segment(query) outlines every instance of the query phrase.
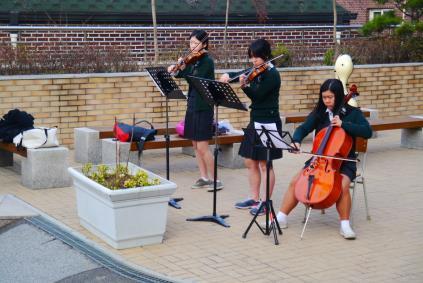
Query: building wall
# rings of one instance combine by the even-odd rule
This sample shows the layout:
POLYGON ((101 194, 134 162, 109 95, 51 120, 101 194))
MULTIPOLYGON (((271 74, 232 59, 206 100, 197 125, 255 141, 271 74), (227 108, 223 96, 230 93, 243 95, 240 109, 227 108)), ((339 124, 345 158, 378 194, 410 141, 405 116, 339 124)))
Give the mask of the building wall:
MULTIPOLYGON (((24 110, 34 115, 36 126, 59 126, 61 143, 72 147, 74 127, 95 126, 112 126, 115 117, 126 120, 129 124, 134 113, 137 117, 149 120, 156 124, 165 122, 165 101, 146 73, 123 73, 117 74, 53 75, 0 77, 0 114, 3 115, 13 108, 24 110)), ((348 82, 357 84, 360 95, 360 106, 378 109, 380 118, 419 114, 423 114, 423 62, 412 64, 399 64, 356 66, 348 82)), ((287 113, 310 111, 317 99, 320 84, 326 79, 334 76, 333 67, 310 67, 306 68, 288 68, 280 69, 282 80, 280 95, 280 111, 287 113)), ((246 125, 249 119, 249 113, 220 107, 219 120, 228 119, 238 129, 246 125)), ((184 117, 186 101, 171 101, 169 103, 169 116, 171 122, 177 122, 184 117)), ((249 103, 248 99, 237 85, 233 85, 242 102, 249 103)), ((184 81, 177 81, 186 92, 187 87, 184 81)))
POLYGON ((369 19, 369 10, 372 9, 377 9, 381 8, 388 9, 393 9, 397 11, 393 3, 387 3, 383 5, 379 4, 373 0, 357 0, 353 1, 349 0, 336 0, 337 3, 349 11, 353 13, 357 13, 357 17, 355 20, 351 20, 350 24, 365 24, 369 19))

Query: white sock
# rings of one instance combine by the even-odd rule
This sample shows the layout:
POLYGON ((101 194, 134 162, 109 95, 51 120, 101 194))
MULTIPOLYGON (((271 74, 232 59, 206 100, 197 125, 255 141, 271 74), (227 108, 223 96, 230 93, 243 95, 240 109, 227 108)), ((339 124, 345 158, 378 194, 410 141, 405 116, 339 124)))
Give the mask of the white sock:
POLYGON ((204 180, 204 181, 208 181, 208 178, 202 177, 200 178, 204 180))
POLYGON ((350 221, 348 220, 341 220, 341 228, 344 230, 351 230, 350 223, 350 221))
POLYGON ((277 218, 278 222, 287 222, 287 215, 284 213, 280 211, 277 213, 277 218))

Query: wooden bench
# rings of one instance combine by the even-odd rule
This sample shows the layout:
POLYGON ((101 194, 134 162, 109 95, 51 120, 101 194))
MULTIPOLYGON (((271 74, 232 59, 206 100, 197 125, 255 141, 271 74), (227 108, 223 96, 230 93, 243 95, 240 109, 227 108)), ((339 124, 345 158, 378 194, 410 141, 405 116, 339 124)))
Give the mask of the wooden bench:
MULTIPOLYGON (((373 131, 381 131, 401 129, 401 146, 407 148, 423 149, 423 136, 422 132, 423 124, 423 116, 411 116, 407 117, 394 118, 382 119, 377 119, 369 121, 371 127, 373 131)), ((364 146, 361 152, 365 152, 367 149, 367 140, 359 138, 357 142, 358 146, 364 146)))
MULTIPOLYGON (((102 158, 101 141, 103 139, 109 139, 114 137, 113 130, 109 127, 94 127, 92 128, 76 128, 74 131, 74 138, 75 158, 76 162, 83 163, 91 162, 95 164, 102 162, 102 158)), ((294 128, 286 127, 287 124, 292 124, 304 122, 309 113, 310 112, 300 112, 296 113, 282 114, 281 118, 283 123, 283 129, 292 132, 294 128)), ((169 123, 169 134, 171 134, 171 140, 177 141, 170 147, 189 147, 193 144, 187 140, 182 142, 183 139, 179 138, 175 133, 174 123, 169 123), (181 144, 178 146, 175 144, 181 144)), ((154 125, 158 132, 156 136, 156 139, 165 134, 166 129, 164 124, 154 125)), ((157 148, 165 148, 165 140, 156 144, 157 148)), ((242 141, 242 134, 232 135, 232 137, 237 136, 237 140, 242 141)), ((369 111, 364 111, 365 116, 369 117, 370 113, 369 111)), ((145 149, 151 149, 146 147, 145 147, 145 149)), ((213 144, 213 141, 209 142, 213 144)), ((230 142, 226 143, 230 145, 230 142)), ((189 152, 186 149, 185 152, 189 152)))
MULTIPOLYGON (((235 134, 219 135, 217 141, 221 150, 218 156, 218 165, 230 168, 240 168, 244 166, 244 163, 242 159, 238 154, 239 145, 243 139, 243 135, 235 134)), ((111 163, 115 162, 116 154, 116 141, 111 138, 101 139, 102 145, 102 163, 111 163)), ((120 143, 120 156, 121 160, 126 160, 128 157, 128 152, 131 151, 129 160, 134 163, 138 163, 138 150, 137 145, 134 141, 132 144, 126 143, 120 143)), ((192 148, 192 141, 181 137, 176 134, 170 136, 169 148, 192 148)), ((147 141, 144 145, 144 150, 161 149, 166 148, 166 141, 164 137, 156 137, 155 141, 147 141)), ((214 145, 215 141, 216 140, 212 139, 208 141, 210 145, 214 145)))
POLYGON ((14 166, 13 153, 23 157, 20 165, 21 181, 24 186, 33 189, 37 189, 63 187, 71 186, 71 180, 67 171, 68 167, 67 159, 69 151, 66 147, 58 147, 34 149, 17 148, 13 143, 0 142, 0 167, 10 166, 14 166))
MULTIPOLYGON (((309 113, 310 112, 300 112, 298 113, 286 114, 282 116, 285 120, 285 123, 300 123, 304 121, 309 113)), ((94 129, 99 131, 99 138, 102 139, 109 138, 113 138, 114 136, 113 130, 108 127, 95 127, 91 129, 94 129)), ((158 125, 154 125, 156 130, 157 130, 157 135, 163 135, 166 133, 166 129, 164 124, 160 124, 158 125)), ((173 123, 169 124, 169 134, 176 134, 175 125, 176 124, 173 123)))
POLYGON ((7 160, 6 156, 10 158, 10 154, 8 154, 5 156, 2 155, 6 152, 20 155, 24 157, 27 157, 27 152, 26 148, 17 148, 13 143, 9 143, 3 142, 0 141, 0 155, 1 153, 0 162, 0 166, 12 166, 13 164, 13 157, 11 160, 7 160))

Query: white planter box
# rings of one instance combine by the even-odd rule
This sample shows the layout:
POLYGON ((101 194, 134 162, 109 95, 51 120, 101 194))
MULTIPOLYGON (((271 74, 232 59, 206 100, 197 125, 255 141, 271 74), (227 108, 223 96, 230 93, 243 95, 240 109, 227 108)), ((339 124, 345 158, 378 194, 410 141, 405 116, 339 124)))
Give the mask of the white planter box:
POLYGON ((169 196, 175 192, 177 185, 147 170, 141 168, 133 164, 129 163, 129 169, 132 174, 141 169, 147 172, 150 178, 158 178, 160 181, 160 185, 118 190, 110 190, 83 175, 80 168, 69 168, 68 170, 73 180, 74 187, 76 191, 77 203, 77 210, 81 225, 116 249, 121 249, 152 244, 161 243, 166 229, 167 217, 167 211, 169 196))

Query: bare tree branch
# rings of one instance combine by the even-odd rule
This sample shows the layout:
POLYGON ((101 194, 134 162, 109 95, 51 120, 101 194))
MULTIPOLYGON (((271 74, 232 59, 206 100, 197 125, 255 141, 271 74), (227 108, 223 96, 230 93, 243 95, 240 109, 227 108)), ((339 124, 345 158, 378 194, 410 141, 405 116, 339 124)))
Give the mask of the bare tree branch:
POLYGON ((255 5, 257 17, 259 23, 264 23, 267 21, 268 17, 267 9, 266 7, 267 1, 265 0, 252 0, 254 7, 255 5))

